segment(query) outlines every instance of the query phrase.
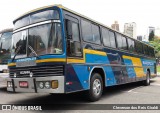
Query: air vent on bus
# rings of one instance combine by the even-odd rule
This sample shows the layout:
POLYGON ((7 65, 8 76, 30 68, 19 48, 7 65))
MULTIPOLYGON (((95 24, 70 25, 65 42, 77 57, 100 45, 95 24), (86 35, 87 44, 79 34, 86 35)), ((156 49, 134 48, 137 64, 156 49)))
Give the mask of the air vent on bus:
POLYGON ((10 76, 11 78, 15 76, 17 77, 15 78, 21 78, 30 77, 31 73, 30 75, 31 72, 33 76, 31 77, 38 77, 53 76, 60 76, 64 75, 64 66, 60 65, 53 66, 53 65, 51 66, 41 66, 27 67, 11 68, 9 70, 10 76))

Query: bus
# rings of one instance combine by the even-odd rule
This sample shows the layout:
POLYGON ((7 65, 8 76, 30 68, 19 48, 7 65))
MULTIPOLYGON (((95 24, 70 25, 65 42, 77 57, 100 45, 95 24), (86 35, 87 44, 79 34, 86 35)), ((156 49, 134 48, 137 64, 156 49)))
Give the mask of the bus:
POLYGON ((85 91, 90 101, 97 101, 102 95, 104 86, 105 87, 140 81, 149 86, 151 77, 156 77, 156 62, 154 48, 151 46, 142 42, 127 36, 104 25, 65 7, 61 5, 54 5, 36 9, 25 14, 14 20, 13 40, 11 50, 11 59, 8 64, 10 76, 7 81, 7 90, 13 92, 21 92, 46 93, 57 94, 62 93, 66 94, 81 91, 85 91))
POLYGON ((8 60, 11 59, 10 53, 11 47, 12 35, 13 29, 11 28, 7 29, 5 29, 1 31, 0 32, 0 86, 5 86, 5 87, 7 86, 6 79, 8 77, 9 77, 8 65, 6 64, 8 64, 8 60))

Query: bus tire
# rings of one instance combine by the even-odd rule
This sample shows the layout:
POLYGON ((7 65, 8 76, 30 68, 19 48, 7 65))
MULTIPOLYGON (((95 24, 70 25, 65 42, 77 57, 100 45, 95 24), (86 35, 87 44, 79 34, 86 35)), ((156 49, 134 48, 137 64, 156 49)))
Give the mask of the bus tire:
POLYGON ((90 88, 88 92, 88 99, 93 102, 99 100, 102 94, 103 90, 103 81, 101 75, 98 73, 92 73, 92 76, 90 80, 90 88))
POLYGON ((145 82, 144 80, 144 85, 147 86, 151 85, 150 84, 150 75, 149 71, 147 71, 146 78, 145 82))

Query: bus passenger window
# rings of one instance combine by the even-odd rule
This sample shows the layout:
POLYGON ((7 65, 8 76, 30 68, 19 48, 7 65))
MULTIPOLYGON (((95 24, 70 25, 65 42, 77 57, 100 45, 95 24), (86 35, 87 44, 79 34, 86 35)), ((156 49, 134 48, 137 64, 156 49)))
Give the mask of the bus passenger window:
POLYGON ((82 20, 82 33, 84 41, 91 42, 91 43, 100 44, 100 37, 99 26, 94 24, 91 24, 90 22, 82 20))
POLYGON ((123 46, 122 42, 122 38, 120 34, 116 33, 117 45, 119 49, 122 49, 122 44, 123 46))
POLYGON ((95 43, 100 44, 100 38, 99 27, 96 25, 92 24, 92 37, 93 37, 92 41, 95 43))
POLYGON ((111 47, 110 40, 109 33, 108 29, 102 28, 102 32, 103 42, 105 46, 111 47))
POLYGON ((137 41, 135 41, 136 47, 136 52, 142 54, 143 54, 143 48, 141 43, 137 41))
POLYGON ((92 34, 91 27, 91 23, 90 23, 86 21, 82 20, 82 31, 83 39, 86 41, 92 42, 92 34))
POLYGON ((115 37, 115 36, 114 32, 110 31, 109 30, 110 42, 111 47, 116 48, 115 37))
POLYGON ((127 50, 128 49, 126 39, 126 37, 122 36, 122 49, 127 50))
POLYGON ((144 53, 145 55, 149 56, 148 46, 147 45, 143 45, 144 53))
POLYGON ((148 48, 149 52, 149 56, 154 58, 155 57, 154 53, 154 49, 152 47, 148 47, 149 49, 148 48))
POLYGON ((135 52, 135 44, 134 40, 133 40, 129 38, 127 38, 128 44, 128 50, 131 52, 135 52))

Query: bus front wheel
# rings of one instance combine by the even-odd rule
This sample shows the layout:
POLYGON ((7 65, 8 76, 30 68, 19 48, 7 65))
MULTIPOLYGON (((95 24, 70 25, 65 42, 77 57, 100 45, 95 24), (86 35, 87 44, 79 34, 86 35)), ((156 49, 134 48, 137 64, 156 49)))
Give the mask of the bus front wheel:
POLYGON ((98 73, 93 73, 91 78, 90 81, 90 88, 88 92, 88 97, 90 101, 95 101, 99 100, 102 94, 103 90, 103 81, 101 75, 98 73))

